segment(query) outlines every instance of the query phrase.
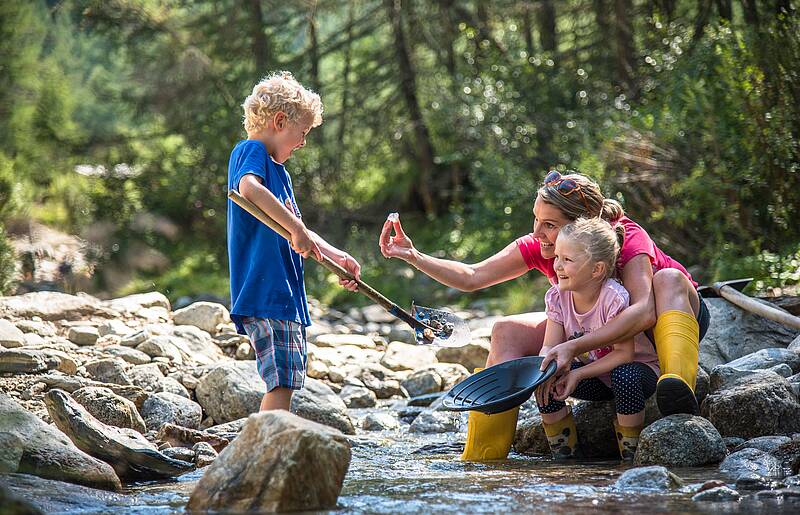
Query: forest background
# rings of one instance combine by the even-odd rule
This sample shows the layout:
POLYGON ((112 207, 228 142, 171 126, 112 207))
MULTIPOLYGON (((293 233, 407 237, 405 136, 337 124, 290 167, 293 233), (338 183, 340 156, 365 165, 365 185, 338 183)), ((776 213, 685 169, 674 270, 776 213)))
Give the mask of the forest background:
MULTIPOLYGON (((353 0, 158 0, 36 0, 0 2, 0 291, 14 293, 25 258, 12 250, 11 239, 24 237, 32 220, 84 238, 93 294, 103 296, 157 290, 175 300, 228 296, 226 241, 226 170, 231 147, 243 137, 241 104, 259 78, 271 71, 288 70, 323 97, 325 123, 310 133, 308 144, 287 163, 307 225, 360 259, 366 280, 398 302, 485 304, 511 313, 535 308, 547 283, 536 273, 469 296, 438 285, 397 260, 383 260, 376 243, 387 212, 398 211, 417 248, 436 255, 475 263, 531 230, 533 198, 547 169, 577 170, 598 180, 669 254, 686 264, 701 283, 753 275, 756 289, 797 285, 800 280, 800 24, 792 0, 353 0)), ((339 305, 364 301, 338 287, 324 268, 306 266, 308 290, 321 300, 339 305)))

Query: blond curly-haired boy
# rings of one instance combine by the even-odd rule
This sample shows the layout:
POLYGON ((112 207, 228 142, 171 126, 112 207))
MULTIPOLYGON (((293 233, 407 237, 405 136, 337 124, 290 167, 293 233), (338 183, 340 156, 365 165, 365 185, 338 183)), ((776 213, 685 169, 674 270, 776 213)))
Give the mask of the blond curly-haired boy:
MULTIPOLYGON (((348 254, 334 247, 304 225, 294 194, 291 178, 284 165, 296 150, 304 147, 309 130, 322 124, 322 103, 319 95, 305 88, 288 72, 276 72, 260 81, 243 103, 246 139, 237 143, 230 156, 228 170, 228 189, 234 189, 259 207, 288 231, 292 237, 289 243, 229 199, 227 224, 231 295, 231 316, 240 334, 247 334, 255 351, 257 368, 266 385, 267 392, 261 402, 260 409, 289 409, 292 392, 303 387, 307 360, 305 329, 310 323, 303 274, 303 259, 312 256, 318 259, 324 254, 360 278, 360 264, 348 254)), ((343 280, 339 283, 349 290, 356 290, 356 282, 343 280)))

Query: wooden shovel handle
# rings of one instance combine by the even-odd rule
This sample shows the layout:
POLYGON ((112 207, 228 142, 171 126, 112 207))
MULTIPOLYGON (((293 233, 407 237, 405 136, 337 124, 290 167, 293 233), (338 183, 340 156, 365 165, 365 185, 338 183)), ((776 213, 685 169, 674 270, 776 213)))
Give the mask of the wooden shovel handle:
MULTIPOLYGON (((324 254, 318 262, 338 277, 356 282, 360 292, 386 309, 389 313, 416 328, 424 328, 428 327, 363 281, 355 278, 352 274, 324 254)), ((263 223, 272 229, 291 243, 291 235, 286 229, 257 206, 233 189, 229 189, 228 198, 263 223)))
POLYGON ((715 284, 715 289, 723 298, 745 310, 756 314, 768 319, 775 321, 792 328, 800 330, 800 318, 770 306, 761 303, 736 290, 732 287, 723 285, 718 287, 715 284))

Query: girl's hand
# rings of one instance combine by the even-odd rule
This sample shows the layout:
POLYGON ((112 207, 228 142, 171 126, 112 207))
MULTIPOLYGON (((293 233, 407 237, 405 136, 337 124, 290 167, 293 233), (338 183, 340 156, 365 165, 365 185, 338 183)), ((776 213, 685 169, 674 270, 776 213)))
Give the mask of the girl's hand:
POLYGON ((407 261, 413 259, 415 249, 411 240, 404 232, 398 217, 395 220, 387 219, 384 224, 381 233, 379 241, 379 245, 382 255, 387 258, 391 258, 395 257, 407 261), (391 236, 393 230, 395 235, 391 236))
POLYGON ((554 398, 557 400, 563 401, 567 399, 574 391, 581 379, 576 371, 572 371, 559 378, 554 386, 555 394, 554 398))
MULTIPOLYGON (((357 260, 348 254, 344 254, 342 258, 337 260, 339 265, 352 274, 356 279, 360 280, 361 267, 357 260)), ((339 284, 349 291, 358 291, 358 285, 355 281, 342 278, 339 278, 339 284)))
POLYGON ((553 389, 554 385, 558 378, 556 376, 552 376, 534 390, 536 401, 538 405, 543 407, 550 403, 553 397, 553 389))

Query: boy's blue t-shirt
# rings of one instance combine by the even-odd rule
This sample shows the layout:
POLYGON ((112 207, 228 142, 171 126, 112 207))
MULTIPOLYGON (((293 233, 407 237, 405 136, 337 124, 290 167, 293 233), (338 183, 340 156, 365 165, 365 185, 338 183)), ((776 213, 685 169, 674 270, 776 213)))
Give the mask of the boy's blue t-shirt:
MULTIPOLYGON (((231 316, 240 334, 245 334, 241 319, 249 316, 294 321, 306 326, 311 325, 304 283, 303 258, 292 249, 288 241, 241 208, 229 199, 227 225, 231 296, 231 316)), ((257 175, 274 196, 300 218, 301 214, 294 198, 291 179, 284 166, 273 161, 262 142, 251 140, 237 142, 230 156, 228 171, 228 188, 239 191, 239 182, 247 174, 257 175)))

